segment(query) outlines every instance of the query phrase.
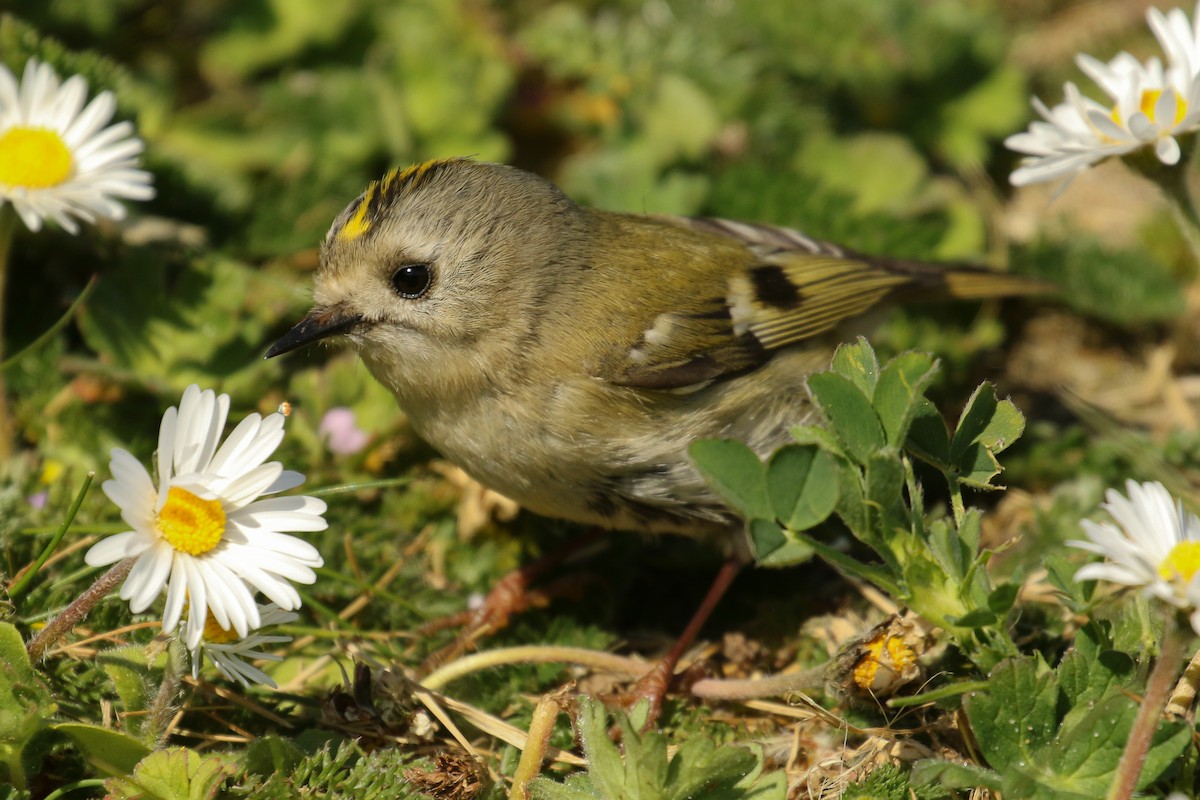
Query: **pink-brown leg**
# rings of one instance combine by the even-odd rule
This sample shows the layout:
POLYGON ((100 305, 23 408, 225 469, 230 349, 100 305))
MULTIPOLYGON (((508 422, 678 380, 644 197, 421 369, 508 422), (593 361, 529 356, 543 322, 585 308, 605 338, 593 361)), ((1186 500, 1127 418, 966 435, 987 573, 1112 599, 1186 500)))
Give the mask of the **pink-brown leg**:
POLYGON ((694 641, 745 562, 735 557, 731 557, 724 562, 703 600, 686 627, 665 656, 628 691, 612 699, 617 704, 629 710, 642 700, 647 700, 650 706, 649 713, 644 729, 652 728, 661 712, 663 701, 671 686, 675 671, 681 658, 694 641))

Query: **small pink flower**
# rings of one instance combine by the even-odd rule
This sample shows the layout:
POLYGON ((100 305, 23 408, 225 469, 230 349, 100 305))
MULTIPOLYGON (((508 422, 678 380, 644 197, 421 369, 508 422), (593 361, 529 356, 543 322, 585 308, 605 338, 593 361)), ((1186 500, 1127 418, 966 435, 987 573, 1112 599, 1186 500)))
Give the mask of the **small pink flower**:
POLYGON ((369 440, 369 434, 357 427, 354 412, 348 407, 334 407, 327 411, 319 424, 318 433, 331 452, 340 455, 351 455, 359 452, 365 448, 369 440))

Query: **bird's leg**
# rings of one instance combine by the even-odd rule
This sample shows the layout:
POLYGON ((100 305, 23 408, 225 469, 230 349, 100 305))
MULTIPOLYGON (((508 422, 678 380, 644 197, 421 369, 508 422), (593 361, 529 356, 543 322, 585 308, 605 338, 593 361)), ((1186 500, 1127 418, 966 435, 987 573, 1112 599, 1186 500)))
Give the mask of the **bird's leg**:
POLYGON ((641 700, 646 700, 650 703, 649 713, 644 729, 654 725, 661 711, 663 701, 670 687, 677 666, 684 654, 694 641, 745 562, 742 558, 731 556, 722 565, 703 600, 686 627, 666 655, 627 692, 613 698, 615 703, 630 710, 641 700))
POLYGON ((453 627, 461 627, 462 631, 453 643, 429 656, 422 665, 422 672, 426 673, 457 657, 471 648, 476 640, 506 627, 511 617, 528 609, 545 607, 553 597, 578 586, 578 580, 553 583, 540 590, 530 590, 532 583, 590 545, 609 531, 594 526, 555 550, 523 567, 511 572, 496 582, 478 609, 464 611, 431 621, 420 628, 417 633, 422 636, 453 627))

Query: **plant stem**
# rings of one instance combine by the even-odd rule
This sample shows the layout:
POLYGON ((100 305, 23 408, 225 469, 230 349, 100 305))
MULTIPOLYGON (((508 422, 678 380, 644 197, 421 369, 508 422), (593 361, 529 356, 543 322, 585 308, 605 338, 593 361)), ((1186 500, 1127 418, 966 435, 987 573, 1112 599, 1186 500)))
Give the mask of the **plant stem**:
POLYGON ((555 646, 519 646, 482 652, 460 658, 427 675, 419 683, 426 689, 439 690, 448 683, 473 672, 509 664, 526 663, 549 663, 560 662, 576 664, 633 676, 641 675, 648 671, 653 665, 639 659, 629 658, 582 648, 555 646))
POLYGON ((1179 672, 1185 638, 1177 619, 1177 613, 1172 610, 1167 620, 1158 658, 1149 676, 1144 695, 1120 760, 1113 783, 1107 796, 1108 800, 1129 800, 1133 795, 1148 751, 1161 719, 1172 686, 1179 672))
POLYGON ((1160 172, 1161 177, 1156 181, 1167 199, 1176 222, 1190 249, 1194 260, 1194 268, 1200 268, 1200 216, 1192 199, 1188 183, 1189 169, 1180 166, 1173 169, 1165 169, 1160 172))
POLYGON ((30 660, 35 663, 43 659, 49 647, 86 618, 93 608, 119 584, 127 577, 134 564, 136 559, 131 557, 121 561, 97 579, 95 583, 48 623, 39 633, 29 640, 26 646, 30 660))
POLYGON ((529 800, 530 796, 529 783, 539 774, 554 726, 562 706, 562 697, 558 694, 542 696, 535 708, 528 733, 526 745, 522 752, 508 796, 509 800, 529 800))
POLYGON ((947 478, 949 485, 950 493, 951 507, 955 522, 956 528, 961 528, 965 515, 965 504, 963 499, 961 487, 954 476, 947 474, 947 478))
MULTIPOLYGON (((17 224, 17 214, 10 204, 0 206, 0 361, 3 361, 6 294, 9 259, 17 224)), ((7 391, 3 374, 0 374, 0 461, 8 460, 12 450, 12 433, 7 398, 7 391)))
POLYGON ((62 524, 34 563, 27 568, 23 574, 19 574, 9 589, 9 600, 17 600, 25 593, 34 578, 59 545, 70 527, 90 487, 95 476, 95 471, 89 471, 82 487, 78 493, 62 524))
POLYGON ((790 674, 770 675, 753 679, 701 679, 691 686, 691 696, 709 700, 730 700, 734 701, 784 696, 793 692, 810 692, 821 689, 824 685, 828 665, 821 665, 790 674))
POLYGON ((176 699, 178 695, 183 671, 183 647, 177 637, 172 637, 167 650, 162 682, 147 711, 147 716, 143 729, 143 740, 152 740, 156 749, 165 746, 168 728, 176 710, 176 699))
POLYGON ((1159 187, 1168 203, 1175 221, 1193 256, 1195 268, 1200 269, 1200 216, 1192 199, 1189 187, 1190 165, 1193 157, 1187 157, 1177 164, 1165 166, 1151 151, 1143 150, 1129 154, 1124 160, 1130 167, 1159 187))

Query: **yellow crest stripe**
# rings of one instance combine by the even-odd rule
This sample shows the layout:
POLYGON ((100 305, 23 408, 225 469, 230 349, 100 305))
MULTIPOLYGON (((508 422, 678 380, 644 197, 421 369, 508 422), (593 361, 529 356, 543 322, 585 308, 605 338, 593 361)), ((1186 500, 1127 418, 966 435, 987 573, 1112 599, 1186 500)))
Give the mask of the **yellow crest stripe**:
POLYGON ((367 217, 367 212, 372 198, 378 186, 378 182, 372 182, 364 194, 355 212, 342 227, 337 236, 344 241, 352 241, 363 235, 371 227, 372 223, 367 217))
POLYGON ((403 169, 393 169, 386 173, 380 180, 374 181, 368 186, 354 212, 338 232, 338 238, 347 242, 358 239, 370 230, 377 220, 380 210, 399 195, 412 192, 418 189, 443 167, 463 159, 454 158, 429 160, 403 169))

